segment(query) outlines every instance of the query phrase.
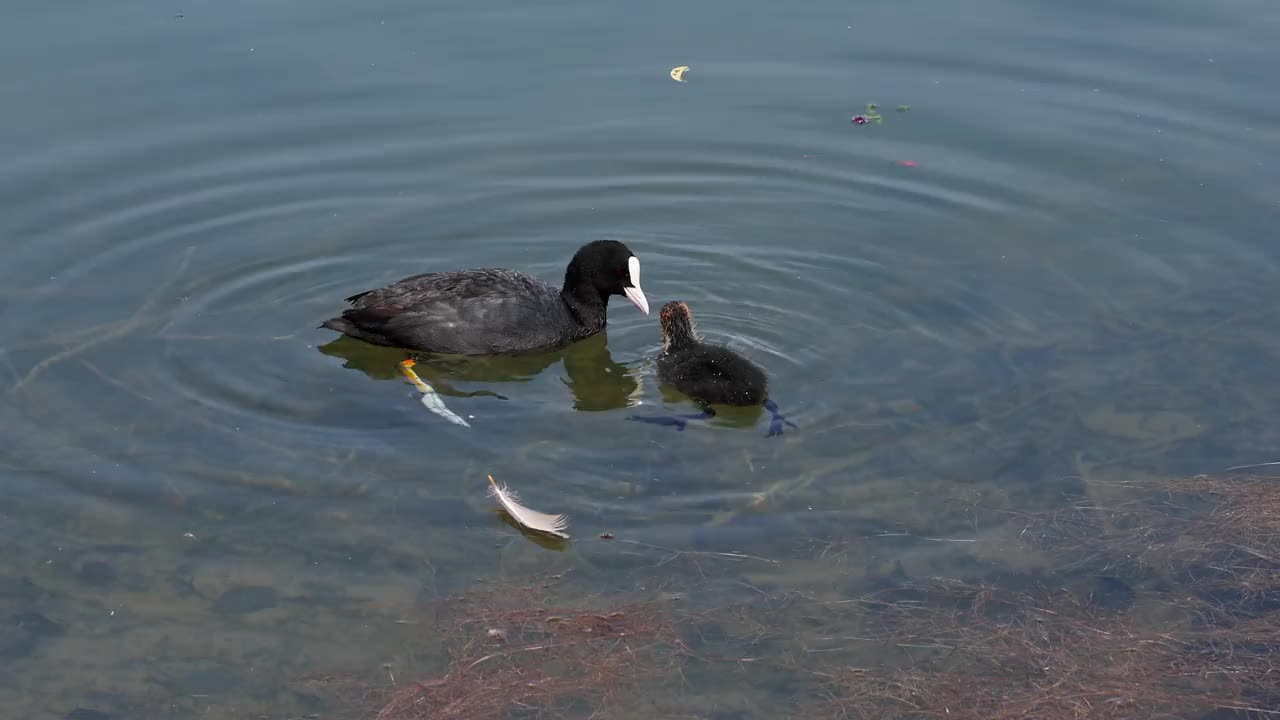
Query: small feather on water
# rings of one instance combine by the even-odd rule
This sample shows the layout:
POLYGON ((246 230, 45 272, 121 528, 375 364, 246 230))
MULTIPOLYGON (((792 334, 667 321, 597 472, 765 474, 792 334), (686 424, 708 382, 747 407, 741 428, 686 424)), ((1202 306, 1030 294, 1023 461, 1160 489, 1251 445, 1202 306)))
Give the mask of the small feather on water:
POLYGON ((567 539, 569 535, 563 531, 567 528, 567 516, 563 514, 553 515, 536 511, 521 505, 517 493, 504 485, 499 485, 490 474, 489 477, 490 487, 488 492, 501 506, 520 526, 533 531, 544 533, 567 539))

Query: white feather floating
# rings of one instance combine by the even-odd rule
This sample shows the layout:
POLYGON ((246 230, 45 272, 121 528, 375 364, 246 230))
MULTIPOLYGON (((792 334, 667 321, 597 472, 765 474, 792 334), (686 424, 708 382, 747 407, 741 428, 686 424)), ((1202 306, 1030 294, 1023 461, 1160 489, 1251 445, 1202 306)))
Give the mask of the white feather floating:
POLYGON ((411 358, 400 362, 400 370, 418 390, 423 393, 420 401, 428 410, 445 418, 449 422, 469 428, 470 424, 446 407, 439 395, 432 387, 421 379, 412 368, 415 363, 411 358))
POLYGON ((523 506, 519 502, 518 495, 504 485, 500 485, 489 475, 490 488, 488 492, 519 525, 530 530, 568 539, 569 535, 563 531, 567 526, 567 518, 565 514, 553 515, 539 512, 523 506))

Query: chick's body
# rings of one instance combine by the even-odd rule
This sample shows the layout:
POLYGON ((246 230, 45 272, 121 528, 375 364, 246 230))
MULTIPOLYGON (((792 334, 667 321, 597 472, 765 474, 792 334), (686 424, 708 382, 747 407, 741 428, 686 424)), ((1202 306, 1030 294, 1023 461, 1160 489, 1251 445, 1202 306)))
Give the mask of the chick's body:
POLYGON ((701 403, 739 406, 760 405, 768 399, 768 381, 764 371, 746 358, 725 347, 704 342, 694 334, 691 314, 687 305, 681 302, 670 302, 665 305, 661 312, 664 346, 656 361, 659 379, 701 403))

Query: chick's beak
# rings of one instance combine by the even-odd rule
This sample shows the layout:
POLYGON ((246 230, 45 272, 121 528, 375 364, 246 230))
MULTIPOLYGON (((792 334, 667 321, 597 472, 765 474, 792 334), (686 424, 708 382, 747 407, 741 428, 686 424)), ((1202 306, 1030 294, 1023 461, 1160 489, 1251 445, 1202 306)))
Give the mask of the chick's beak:
POLYGON ((642 312, 647 315, 649 314, 649 308, 647 300, 639 285, 629 287, 624 287, 624 293, 625 297, 642 312))

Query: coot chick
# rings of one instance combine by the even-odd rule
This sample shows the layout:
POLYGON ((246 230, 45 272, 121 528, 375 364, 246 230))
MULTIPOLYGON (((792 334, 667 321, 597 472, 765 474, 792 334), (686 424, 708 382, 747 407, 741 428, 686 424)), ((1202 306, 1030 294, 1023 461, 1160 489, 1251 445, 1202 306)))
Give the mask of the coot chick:
POLYGON ((487 355, 557 349, 602 331, 606 327, 608 301, 612 295, 622 295, 647 315, 650 309, 640 286, 639 260, 623 242, 600 239, 581 246, 567 266, 563 286, 559 288, 524 272, 492 268, 425 273, 407 277, 383 288, 360 292, 345 299, 354 306, 321 326, 373 344, 442 354, 487 355))
POLYGON ((782 435, 784 424, 797 427, 779 414, 776 404, 769 398, 768 380, 764 371, 748 359, 723 346, 704 342, 696 336, 689 307, 685 302, 673 301, 665 304, 659 313, 663 337, 663 348, 656 360, 659 381, 672 386, 700 404, 704 410, 701 414, 651 417, 632 416, 631 419, 665 425, 674 425, 682 431, 690 419, 700 420, 715 416, 712 404, 739 406, 763 405, 772 415, 768 436, 782 435))

